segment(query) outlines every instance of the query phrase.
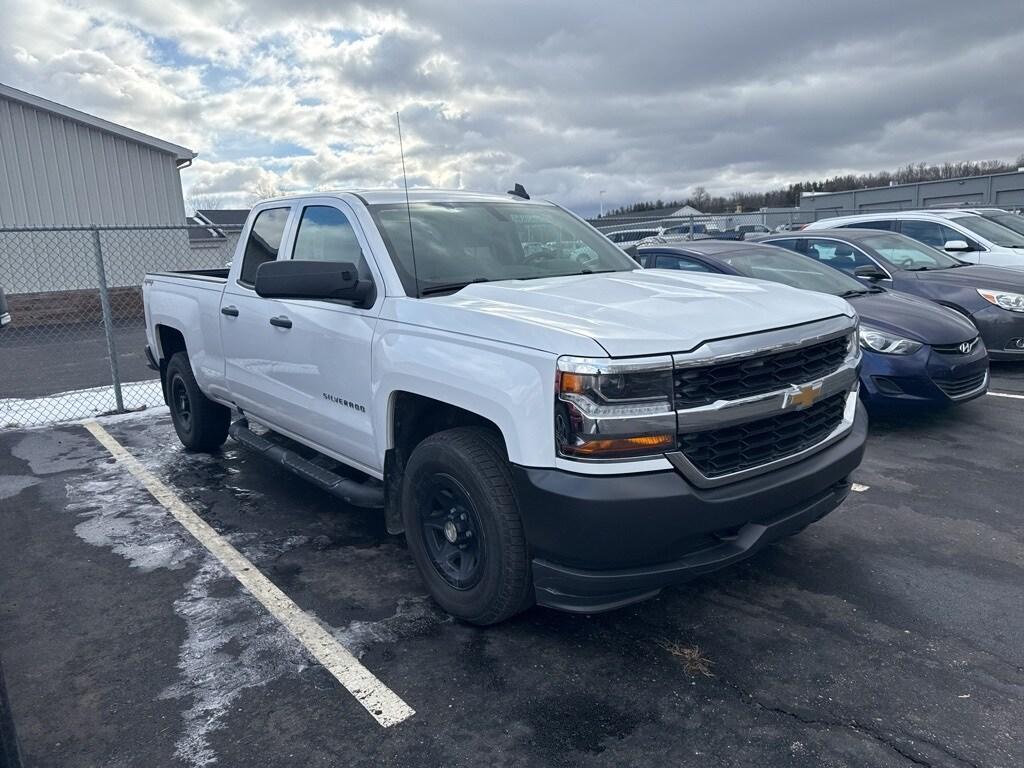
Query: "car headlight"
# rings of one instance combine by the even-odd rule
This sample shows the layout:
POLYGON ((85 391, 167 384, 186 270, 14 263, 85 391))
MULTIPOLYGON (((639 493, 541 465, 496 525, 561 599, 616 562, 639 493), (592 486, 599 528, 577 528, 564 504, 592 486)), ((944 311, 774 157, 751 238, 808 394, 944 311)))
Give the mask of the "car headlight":
POLYGON ((1011 311, 1024 313, 1024 295, 1017 293, 984 289, 977 289, 978 294, 988 302, 1007 310, 1011 311))
POLYGON ((903 355, 912 354, 922 348, 922 343, 909 339, 903 338, 887 332, 861 324, 858 331, 860 344, 863 348, 884 354, 903 355))
POLYGON ((618 361, 571 357, 558 358, 556 378, 555 425, 556 448, 560 456, 575 459, 610 459, 657 455, 676 445, 676 420, 673 402, 673 372, 671 356, 618 361))

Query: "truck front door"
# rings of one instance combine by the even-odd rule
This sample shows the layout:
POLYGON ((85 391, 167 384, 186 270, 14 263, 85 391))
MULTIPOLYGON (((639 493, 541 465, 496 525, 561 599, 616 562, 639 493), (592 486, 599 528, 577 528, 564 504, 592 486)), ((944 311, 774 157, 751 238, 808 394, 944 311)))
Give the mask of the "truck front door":
POLYGON ((360 280, 371 280, 378 289, 371 306, 363 307, 342 300, 259 299, 274 308, 259 313, 267 325, 257 332, 275 336, 280 343, 270 343, 268 352, 253 351, 261 360, 258 384, 274 394, 272 408, 280 426, 363 469, 381 471, 372 430, 370 355, 374 329, 383 301, 383 283, 367 255, 366 242, 353 211, 337 198, 311 198, 297 204, 278 259, 335 261, 356 263, 360 280))

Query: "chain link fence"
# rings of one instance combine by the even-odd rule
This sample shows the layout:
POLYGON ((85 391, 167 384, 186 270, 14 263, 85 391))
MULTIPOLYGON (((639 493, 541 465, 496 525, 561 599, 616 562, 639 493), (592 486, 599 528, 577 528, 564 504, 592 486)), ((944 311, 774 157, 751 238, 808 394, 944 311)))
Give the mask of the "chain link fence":
POLYGON ((0 427, 29 426, 157 406, 163 403, 157 373, 148 368, 144 357, 145 325, 141 286, 145 272, 221 268, 232 259, 240 231, 210 226, 182 226, 178 227, 0 228, 0 289, 4 290, 11 321, 0 329, 0 427))

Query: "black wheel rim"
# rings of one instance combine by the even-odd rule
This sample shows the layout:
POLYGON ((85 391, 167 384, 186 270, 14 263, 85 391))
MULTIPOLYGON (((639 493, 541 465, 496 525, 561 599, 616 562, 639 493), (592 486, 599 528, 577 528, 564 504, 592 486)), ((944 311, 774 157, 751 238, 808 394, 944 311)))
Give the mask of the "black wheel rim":
POLYGON ((175 376, 172 380, 171 385, 171 395, 170 399, 175 415, 181 426, 187 430, 190 429, 192 421, 192 413, 190 400, 188 391, 183 380, 179 376, 175 376))
POLYGON ((482 535, 482 529, 476 510, 465 489, 455 478, 444 474, 437 474, 421 487, 419 507, 419 521, 427 555, 435 571, 452 587, 458 590, 467 590, 476 585, 481 578, 485 542, 482 535))

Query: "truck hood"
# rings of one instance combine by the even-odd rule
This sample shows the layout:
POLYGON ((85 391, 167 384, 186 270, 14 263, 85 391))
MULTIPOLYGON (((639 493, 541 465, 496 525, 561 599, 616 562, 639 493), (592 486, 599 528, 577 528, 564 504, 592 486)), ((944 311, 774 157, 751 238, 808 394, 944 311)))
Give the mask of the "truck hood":
POLYGON ((636 271, 474 284, 448 296, 415 301, 398 319, 564 354, 581 354, 570 340, 582 337, 593 341, 610 356, 621 357, 691 351, 710 340, 765 331, 855 313, 843 299, 763 281, 722 275, 691 274, 665 270, 636 271))

